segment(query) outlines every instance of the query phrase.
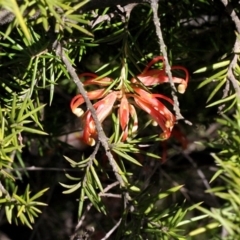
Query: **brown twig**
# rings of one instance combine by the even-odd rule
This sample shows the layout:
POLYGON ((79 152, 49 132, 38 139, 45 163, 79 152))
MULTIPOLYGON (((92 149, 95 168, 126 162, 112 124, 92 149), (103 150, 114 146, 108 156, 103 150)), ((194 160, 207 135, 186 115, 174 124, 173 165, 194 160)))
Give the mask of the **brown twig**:
MULTIPOLYGON (((57 41, 52 45, 56 52, 56 55, 59 56, 65 65, 68 71, 74 82, 78 88, 81 95, 82 95, 95 123, 98 134, 98 139, 99 141, 102 145, 105 150, 106 155, 112 168, 117 180, 121 187, 125 187, 125 183, 123 179, 120 174, 120 170, 110 150, 110 146, 108 142, 108 138, 107 138, 99 121, 97 116, 96 111, 88 97, 86 92, 82 83, 79 79, 71 63, 63 50, 60 42, 57 41)), ((126 207, 126 204, 130 198, 128 192, 124 192, 123 197, 124 195, 124 207, 126 207)), ((82 223, 84 218, 82 217, 78 223, 76 227, 78 230, 82 223)), ((89 211, 92 205, 90 204, 87 208, 86 210, 89 211)), ((71 237, 72 240, 76 234, 76 230, 75 233, 71 237)), ((103 192, 107 191, 110 188, 106 188, 103 192)), ((110 234, 111 236, 111 232, 110 230, 110 234)), ((119 223, 120 224, 121 220, 119 223)))
POLYGON ((120 170, 117 164, 116 163, 114 158, 110 150, 110 146, 108 142, 108 139, 105 134, 96 114, 96 111, 88 97, 86 92, 82 83, 79 79, 71 63, 63 50, 60 42, 56 42, 53 44, 53 48, 55 48, 57 56, 59 56, 65 65, 69 73, 77 87, 78 87, 79 91, 83 97, 88 109, 91 113, 93 119, 95 123, 98 134, 98 138, 104 148, 107 157, 115 175, 117 180, 119 181, 121 187, 125 187, 125 183, 123 179, 120 174, 120 170))
MULTIPOLYGON (((180 149, 181 154, 187 159, 196 171, 198 176, 199 176, 203 184, 206 189, 206 190, 210 190, 211 188, 209 183, 204 173, 198 166, 192 157, 188 154, 181 150, 180 149)), ((219 203, 216 197, 213 193, 209 192, 210 195, 212 199, 214 204, 219 207, 219 203)))
MULTIPOLYGON (((237 64, 238 59, 238 55, 240 52, 240 38, 239 40, 240 32, 240 21, 235 11, 232 6, 228 1, 229 0, 221 0, 221 1, 226 8, 226 10, 231 18, 235 25, 235 27, 239 36, 236 37, 235 43, 233 49, 233 55, 232 59, 228 68, 227 75, 227 81, 223 94, 223 98, 227 97, 229 91, 230 85, 229 87, 229 83, 230 81, 236 93, 237 97, 239 97, 240 99, 240 89, 238 80, 235 78, 234 74, 234 70, 237 64)), ((225 105, 221 105, 219 108, 219 112, 221 113, 225 105)))
MULTIPOLYGON (((234 54, 234 56, 229 66, 227 74, 228 79, 232 84, 235 91, 238 97, 240 97, 240 89, 238 81, 235 77, 233 72, 235 67, 236 67, 238 58, 238 55, 236 54, 234 54)), ((234 48, 234 50, 240 50, 240 44, 239 40, 236 40, 234 48)), ((237 51, 233 51, 235 52, 237 51)))
POLYGON ((166 73, 169 79, 170 85, 172 90, 171 93, 173 98, 174 104, 174 109, 176 116, 176 118, 177 120, 184 119, 180 111, 178 98, 176 94, 177 91, 175 86, 173 82, 171 70, 171 66, 170 66, 167 54, 166 47, 165 42, 164 44, 163 33, 162 35, 160 20, 158 16, 158 0, 151 0, 151 6, 153 13, 153 20, 156 30, 156 32, 158 39, 160 47, 160 51, 162 52, 165 62, 166 66, 165 71, 166 69, 166 73))
POLYGON ((111 230, 106 234, 104 238, 100 239, 103 240, 107 240, 118 227, 121 223, 122 219, 121 217, 119 220, 111 230))
POLYGON ((111 12, 107 14, 98 16, 100 15, 94 13, 94 10, 93 13, 96 17, 96 19, 92 21, 90 21, 89 25, 93 28, 98 24, 105 21, 109 21, 110 22, 112 18, 113 18, 120 15, 121 16, 121 20, 124 24, 129 19, 130 15, 131 12, 133 8, 137 5, 139 5, 136 3, 132 3, 122 7, 119 5, 116 6, 118 11, 111 12))
POLYGON ((165 71, 166 69, 166 74, 168 75, 170 84, 172 89, 174 90, 174 96, 176 92, 177 91, 175 86, 173 82, 172 76, 171 69, 168 58, 166 48, 166 46, 164 42, 163 35, 161 29, 161 25, 160 20, 158 16, 158 0, 151 0, 151 6, 153 13, 153 21, 156 29, 156 33, 158 38, 160 47, 160 51, 162 52, 165 62, 166 66, 165 71))
MULTIPOLYGON (((80 219, 77 224, 75 228, 74 234, 72 235, 70 239, 73 240, 77 234, 77 232, 80 228, 82 226, 83 222, 86 217, 87 212, 89 212, 89 211, 93 205, 92 203, 89 203, 86 208, 85 211, 80 219)), ((104 196, 104 194, 106 194, 109 190, 118 185, 119 185, 119 182, 115 182, 109 185, 105 188, 104 187, 103 192, 99 193, 99 196, 104 196)))
POLYGON ((229 0, 221 0, 221 1, 226 8, 226 10, 232 19, 232 20, 234 23, 237 31, 240 35, 240 21, 235 11, 232 6, 228 1, 229 0))
MULTIPOLYGON (((161 170, 161 174, 167 179, 167 181, 171 182, 173 186, 179 186, 182 184, 180 184, 171 177, 168 173, 163 170, 161 170)), ((188 190, 183 186, 182 186, 179 191, 180 191, 185 198, 186 200, 191 201, 191 199, 188 193, 188 190)))

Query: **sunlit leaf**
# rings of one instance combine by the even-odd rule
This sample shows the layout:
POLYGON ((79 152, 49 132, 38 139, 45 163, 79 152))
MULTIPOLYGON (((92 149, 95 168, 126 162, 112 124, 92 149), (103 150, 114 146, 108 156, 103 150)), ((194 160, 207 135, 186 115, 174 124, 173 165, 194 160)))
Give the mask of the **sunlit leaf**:
POLYGON ((78 183, 73 186, 73 187, 68 190, 63 191, 62 193, 64 194, 68 194, 73 192, 77 190, 81 187, 81 182, 78 183))

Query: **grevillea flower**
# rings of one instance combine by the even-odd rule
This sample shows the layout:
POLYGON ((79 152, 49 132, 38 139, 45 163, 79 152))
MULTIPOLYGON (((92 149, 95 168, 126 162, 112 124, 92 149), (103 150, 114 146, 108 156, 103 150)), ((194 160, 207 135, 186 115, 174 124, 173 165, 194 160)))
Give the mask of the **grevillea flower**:
MULTIPOLYGON (((142 84, 146 86, 151 86, 162 83, 169 82, 168 77, 165 72, 165 66, 163 57, 159 56, 151 61, 146 67, 141 74, 137 75, 137 77, 131 79, 131 87, 134 91, 129 93, 129 90, 125 88, 123 84, 115 90, 112 89, 107 91, 105 88, 87 92, 87 95, 90 100, 99 100, 92 105, 95 108, 97 117, 101 123, 109 116, 113 108, 116 106, 118 107, 118 115, 121 128, 123 132, 122 141, 126 140, 129 134, 129 127, 130 117, 133 119, 131 129, 130 128, 132 134, 136 132, 138 127, 138 119, 135 107, 136 106, 149 114, 155 122, 159 125, 163 132, 159 135, 162 139, 166 139, 170 137, 175 121, 175 117, 173 114, 159 99, 163 99, 173 105, 173 101, 169 98, 161 94, 156 94, 148 92, 141 87, 142 84), (151 66, 160 60, 163 61, 163 69, 151 69, 151 66), (114 104, 120 102, 116 105, 114 104)), ((85 102, 82 95, 76 95, 71 102, 71 108, 74 114, 82 118, 83 130, 82 139, 87 144, 93 146, 97 137, 97 133, 95 123, 89 110, 85 112, 79 107, 85 102)), ((101 78, 94 74, 90 73, 84 73, 78 76, 81 77, 87 78, 83 83, 86 87, 87 85, 106 87, 112 84, 113 80, 108 77, 101 78)), ((176 77, 173 77, 173 82, 178 84, 178 92, 183 93, 187 86, 189 77, 188 72, 184 67, 178 66, 173 66, 172 69, 184 70, 186 76, 185 79, 176 77)))
MULTIPOLYGON (((98 89, 93 91, 87 92, 87 95, 90 100, 95 100, 102 99, 92 105, 96 109, 96 114, 101 124, 111 112, 117 99, 120 103, 119 110, 118 116, 119 114, 120 123, 123 133, 122 141, 126 140, 128 133, 128 125, 130 117, 131 116, 133 120, 132 133, 136 132, 138 124, 137 115, 135 109, 132 104, 129 103, 127 99, 126 94, 123 94, 123 91, 110 91, 108 92, 104 89, 98 89)), ((85 112, 79 107, 85 102, 83 97, 80 93, 72 99, 70 106, 73 113, 78 116, 82 118, 83 131, 82 140, 87 144, 93 146, 97 137, 97 134, 94 120, 93 119, 89 110, 85 112)), ((82 77, 91 77, 82 83, 85 85, 95 85, 106 86, 111 84, 113 80, 110 78, 99 78, 97 75, 89 73, 84 73, 79 76, 82 77)))
MULTIPOLYGON (((152 86, 158 84, 169 82, 169 78, 166 74, 166 68, 164 59, 162 56, 158 56, 148 63, 148 64, 141 74, 137 75, 137 77, 136 78, 132 78, 131 82, 134 83, 138 83, 139 80, 142 83, 146 86, 152 86), (150 69, 152 65, 159 61, 163 61, 163 68, 161 69, 150 69)), ((173 76, 172 79, 174 83, 179 83, 178 88, 177 88, 179 93, 184 93, 187 87, 189 76, 187 69, 181 66, 172 66, 171 69, 174 70, 180 70, 184 71, 186 76, 185 79, 176 77, 173 76)))

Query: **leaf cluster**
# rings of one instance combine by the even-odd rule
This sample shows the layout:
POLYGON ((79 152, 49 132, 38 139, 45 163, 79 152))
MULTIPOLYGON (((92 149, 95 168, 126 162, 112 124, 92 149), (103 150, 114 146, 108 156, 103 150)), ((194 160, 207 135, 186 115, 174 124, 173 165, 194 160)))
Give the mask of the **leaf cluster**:
POLYGON ((240 205, 239 196, 240 192, 239 183, 240 176, 239 165, 240 161, 239 156, 240 152, 239 148, 240 140, 239 136, 240 132, 240 123, 239 119, 240 115, 240 108, 239 99, 236 98, 237 106, 236 112, 232 119, 226 116, 225 116, 216 120, 221 124, 221 130, 219 130, 219 139, 210 145, 219 149, 219 154, 212 154, 216 162, 218 169, 212 178, 211 182, 217 179, 222 179, 222 185, 209 189, 207 192, 216 196, 223 202, 218 208, 207 209, 203 207, 199 206, 197 208, 214 220, 208 225, 200 229, 198 233, 204 232, 210 230, 209 225, 214 226, 214 228, 221 228, 219 235, 223 239, 229 240, 238 238, 239 234, 239 228, 238 228, 240 219, 239 210, 240 205), (226 234, 222 236, 223 230, 226 234))
POLYGON ((27 227, 32 228, 33 223, 34 225, 35 220, 41 212, 41 211, 38 206, 46 206, 46 204, 35 200, 37 199, 43 195, 48 189, 48 188, 42 190, 32 196, 30 196, 31 192, 28 185, 25 190, 25 192, 21 195, 17 194, 17 187, 14 189, 12 194, 10 195, 1 185, 0 196, 0 204, 4 207, 6 216, 9 223, 15 222, 17 225, 19 221, 23 224, 29 226, 27 227))

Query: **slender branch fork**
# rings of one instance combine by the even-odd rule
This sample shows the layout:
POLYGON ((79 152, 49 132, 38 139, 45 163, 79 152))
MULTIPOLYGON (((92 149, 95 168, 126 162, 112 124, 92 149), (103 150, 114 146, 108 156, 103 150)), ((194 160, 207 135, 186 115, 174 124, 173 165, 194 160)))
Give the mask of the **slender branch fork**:
POLYGON ((121 224, 122 218, 119 219, 119 220, 115 225, 105 236, 105 237, 100 240, 105 240, 109 238, 113 232, 117 229, 120 224, 121 224))
MULTIPOLYGON (((240 52, 240 38, 239 40, 240 34, 240 22, 239 18, 236 13, 232 6, 229 2, 228 0, 221 0, 221 1, 226 8, 227 13, 228 13, 235 25, 236 30, 238 35, 236 38, 235 43, 233 49, 233 55, 232 59, 228 68, 227 77, 227 82, 224 90, 223 91, 223 98, 227 97, 230 87, 229 88, 229 83, 230 81, 235 91, 238 98, 240 98, 240 89, 238 80, 235 78, 234 73, 234 68, 236 67, 238 59, 238 56, 240 52)), ((224 106, 225 105, 221 105, 219 108, 219 112, 221 112, 224 106)))
MULTIPOLYGON (((75 232, 74 233, 71 237, 70 239, 73 240, 77 234, 77 232, 80 228, 81 227, 86 216, 86 215, 89 211, 93 205, 92 203, 89 203, 86 208, 85 211, 82 216, 79 220, 75 228, 75 232)), ((103 192, 99 193, 99 196, 107 196, 107 192, 114 187, 120 184, 119 183, 118 181, 116 182, 115 182, 109 185, 105 188, 104 187, 103 192)), ((119 225, 122 219, 118 220, 120 221, 118 225, 118 222, 114 227, 117 225, 117 227, 112 231, 112 229, 108 232, 113 232, 119 225)), ((119 197, 117 196, 109 196, 112 197, 119 197)), ((104 236, 106 237, 108 234, 108 233, 104 236)))
MULTIPOLYGON (((122 178, 120 174, 120 170, 110 150, 110 146, 108 142, 108 139, 105 134, 96 114, 96 111, 88 97, 86 92, 82 83, 79 79, 71 63, 67 57, 64 51, 60 42, 57 41, 52 45, 56 52, 56 55, 59 56, 65 65, 68 71, 74 82, 77 86, 81 95, 82 95, 86 103, 87 107, 91 113, 96 126, 96 127, 98 134, 98 139, 104 148, 110 164, 115 174, 117 180, 121 187, 125 187, 125 183, 122 178)), ((104 238, 105 239, 109 238, 109 237, 121 223, 122 219, 120 219, 114 227, 108 232, 104 238)), ((127 203, 130 198, 129 194, 126 191, 123 195, 124 197, 124 207, 126 208, 127 203)), ((85 217, 84 213, 82 217, 75 228, 79 229, 85 217)), ((87 213, 89 211, 93 204, 89 204, 86 209, 87 213)), ((105 188, 103 192, 104 193, 106 193, 109 189, 110 188, 105 188)), ((73 240, 76 234, 76 230, 75 232, 71 237, 73 240)))

